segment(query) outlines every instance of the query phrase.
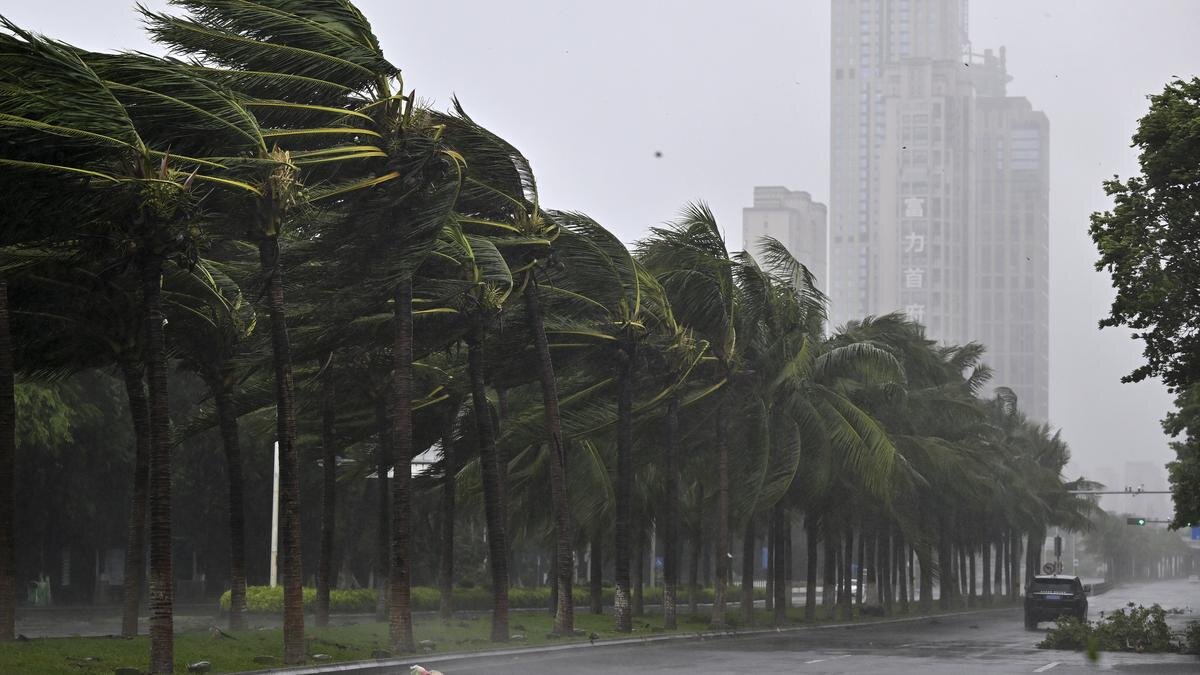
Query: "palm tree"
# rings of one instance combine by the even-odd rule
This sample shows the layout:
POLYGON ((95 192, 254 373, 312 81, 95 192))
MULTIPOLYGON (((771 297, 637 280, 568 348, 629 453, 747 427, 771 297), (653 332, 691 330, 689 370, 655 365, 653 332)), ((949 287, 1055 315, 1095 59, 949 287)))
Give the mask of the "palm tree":
POLYGON ((336 503, 337 459, 336 436, 336 412, 335 401, 336 389, 333 353, 330 353, 321 382, 321 410, 322 424, 321 437, 322 459, 322 516, 320 557, 317 578, 317 606, 315 622, 318 627, 327 626, 329 620, 331 579, 333 575, 336 503))
MULTIPOLYGON (((206 76, 226 83, 247 95, 261 122, 281 125, 261 135, 272 142, 297 144, 308 156, 297 154, 297 161, 318 167, 349 161, 387 157, 379 147, 362 145, 360 138, 380 139, 380 131, 353 127, 337 121, 376 122, 371 116, 353 110, 386 102, 379 114, 393 121, 399 101, 393 100, 393 80, 400 71, 385 60, 365 16, 346 0, 316 0, 300 6, 279 0, 250 3, 229 3, 218 0, 177 0, 173 3, 192 13, 189 18, 175 17, 143 10, 153 38, 178 52, 197 57, 206 76), (316 139, 357 139, 349 144, 311 143, 316 139), (328 120, 333 115, 333 126, 316 126, 311 122, 328 120)), ((287 152, 276 150, 269 153, 281 163, 264 180, 254 207, 255 218, 246 236, 258 246, 270 324, 277 407, 277 439, 280 449, 280 524, 284 590, 284 663, 300 663, 305 659, 301 587, 299 470, 291 350, 285 309, 279 239, 290 213, 297 204, 298 172, 287 152)), ((398 171, 373 175, 369 166, 366 180, 355 180, 314 196, 328 198, 400 178, 398 171)))
MULTIPOLYGON (((233 100, 195 80, 175 65, 134 57, 98 64, 106 79, 68 46, 34 36, 6 22, 5 27, 18 38, 7 42, 14 51, 6 57, 25 66, 17 91, 38 90, 37 97, 5 99, 5 125, 42 138, 40 158, 0 159, 11 168, 85 177, 82 189, 107 192, 102 225, 123 227, 134 246, 131 260, 140 286, 145 335, 142 351, 146 369, 150 423, 149 502, 151 554, 151 668, 158 673, 172 670, 172 623, 169 436, 167 417, 166 361, 160 281, 166 261, 180 254, 186 263, 191 241, 187 236, 196 223, 194 185, 199 167, 189 176, 171 169, 167 152, 154 149, 139 131, 193 123, 185 117, 187 109, 224 113, 226 118, 195 120, 196 128, 207 128, 214 134, 188 149, 202 150, 212 142, 229 142, 219 132, 241 132, 248 119, 233 100), (53 163, 65 148, 53 147, 52 138, 59 144, 87 144, 89 153, 73 153, 74 164, 53 163), (161 100, 163 90, 171 90, 173 105, 127 107, 127 103, 161 100), (124 168, 122 173, 105 173, 115 166, 124 168), (136 79, 139 87, 124 83, 136 79), (70 99, 54 99, 53 93, 70 99)), ((254 191, 249 185, 221 178, 219 183, 235 190, 254 191)), ((198 165, 220 166, 199 159, 198 165)))
POLYGON ((456 479, 460 464, 455 441, 456 426, 461 406, 461 396, 457 394, 451 397, 443 422, 440 439, 442 450, 443 476, 440 538, 441 548, 439 581, 440 589, 439 617, 444 621, 449 621, 453 616, 454 555, 455 520, 457 515, 456 500, 456 479))
POLYGON ((15 464, 15 430, 14 369, 9 321, 7 280, 0 279, 0 641, 10 641, 14 637, 15 609, 15 547, 13 537, 13 497, 15 464))
POLYGON ((604 363, 616 360, 616 372, 603 383, 616 384, 616 407, 611 418, 605 411, 591 431, 595 433, 611 423, 615 426, 616 455, 614 551, 615 580, 614 617, 617 631, 631 631, 632 590, 630 577, 632 526, 634 430, 637 415, 659 404, 669 393, 662 382, 645 381, 646 387, 640 387, 636 374, 648 356, 660 347, 670 349, 680 337, 662 289, 615 236, 583 214, 555 211, 551 215, 564 229, 555 241, 554 258, 559 267, 548 275, 547 293, 551 301, 574 309, 549 328, 558 340, 568 344, 590 346, 598 373, 609 369, 604 363), (649 393, 649 400, 635 409, 635 395, 640 388, 649 393), (644 353, 649 337, 656 334, 663 340, 644 353))
POLYGON ((167 280, 177 311, 170 312, 169 329, 172 343, 179 346, 185 364, 200 375, 211 393, 227 466, 230 555, 230 604, 229 625, 232 630, 243 629, 246 600, 245 522, 243 464, 235 395, 239 376, 235 362, 242 354, 255 322, 253 307, 242 297, 240 287, 219 268, 219 263, 206 262, 203 277, 193 274, 176 274, 167 280))
MULTIPOLYGON (((638 256, 663 287, 679 320, 708 342, 710 353, 716 360, 713 377, 724 385, 736 377, 736 292, 732 259, 714 216, 704 203, 695 203, 685 207, 678 221, 666 227, 652 228, 650 237, 638 243, 638 256)), ((730 499, 728 429, 730 417, 726 393, 718 393, 713 423, 717 493, 715 555, 715 582, 712 626, 725 626, 726 592, 729 564, 730 499)))
POLYGON ((571 527, 566 486, 565 455, 557 381, 546 332, 541 287, 538 277, 556 253, 540 244, 552 244, 558 236, 559 224, 539 209, 533 172, 527 159, 508 142, 474 122, 455 100, 455 114, 439 118, 447 127, 447 140, 464 159, 467 167, 463 191, 459 200, 460 221, 476 229, 495 232, 499 236, 514 234, 538 244, 534 246, 515 246, 507 240, 503 249, 510 267, 521 271, 514 283, 523 289, 525 324, 532 338, 542 396, 550 464, 550 494, 554 517, 555 546, 554 585, 556 589, 555 633, 568 636, 573 630, 571 527))
POLYGON ((449 285, 457 292, 453 301, 457 312, 462 318, 467 349, 467 369, 479 451, 488 539, 488 557, 492 580, 493 605, 491 639, 497 642, 508 642, 508 587, 509 581, 506 497, 500 471, 495 429, 490 404, 486 393, 484 348, 490 331, 513 290, 512 274, 495 244, 487 238, 463 233, 461 224, 446 226, 445 252, 439 255, 454 261, 460 277, 449 285))

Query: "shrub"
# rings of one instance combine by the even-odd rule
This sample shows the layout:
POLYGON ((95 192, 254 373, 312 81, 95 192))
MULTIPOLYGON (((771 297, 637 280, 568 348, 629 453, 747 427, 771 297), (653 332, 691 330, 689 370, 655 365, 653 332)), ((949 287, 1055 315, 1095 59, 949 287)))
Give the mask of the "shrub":
MULTIPOLYGON (((353 613, 374 611, 375 605, 375 592, 371 589, 333 589, 330 594, 330 608, 332 612, 353 613)), ((283 587, 249 586, 246 591, 247 610, 256 613, 283 613, 283 587)), ((301 593, 305 610, 315 610, 316 592, 314 588, 304 588, 301 593)), ((228 611, 230 607, 230 594, 227 590, 220 598, 220 606, 222 610, 228 611)))
POLYGON ((1192 621, 1187 624, 1183 634, 1183 643, 1182 648, 1185 653, 1200 655, 1200 621, 1192 621))
POLYGON ((1149 609, 1129 603, 1127 612, 1123 609, 1117 610, 1096 625, 1101 650, 1110 651, 1160 652, 1167 651, 1176 651, 1179 647, 1172 642, 1171 632, 1165 620, 1165 612, 1162 607, 1156 604, 1149 609))
POLYGON ((1182 645, 1175 642, 1165 618, 1166 612, 1162 607, 1156 604, 1148 608, 1131 603, 1124 609, 1118 609, 1099 621, 1090 623, 1082 622, 1073 617, 1060 617, 1045 639, 1037 645, 1041 648, 1056 649, 1143 652, 1166 652, 1179 651, 1182 645))
POLYGON ((1055 626, 1037 646, 1044 649, 1081 650, 1087 649, 1089 640, 1094 640, 1092 629, 1087 622, 1082 622, 1074 616, 1062 616, 1057 619, 1055 626))

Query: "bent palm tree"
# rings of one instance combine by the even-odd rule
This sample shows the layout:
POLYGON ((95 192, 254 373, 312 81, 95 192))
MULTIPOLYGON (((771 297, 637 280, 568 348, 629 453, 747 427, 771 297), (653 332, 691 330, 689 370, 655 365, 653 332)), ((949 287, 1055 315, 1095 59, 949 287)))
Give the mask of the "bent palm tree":
MULTIPOLYGON (((392 182, 396 192, 385 195, 394 201, 413 186, 399 180, 412 177, 389 166, 384 140, 404 134, 403 121, 413 108, 414 99, 397 94, 399 69, 387 61, 366 17, 348 0, 229 2, 225 0, 176 0, 172 3, 190 12, 189 18, 145 12, 154 38, 175 50, 199 58, 206 74, 244 93, 263 126, 273 126, 262 137, 296 150, 295 161, 304 168, 306 181, 313 184, 330 175, 321 171, 344 163, 359 164, 358 170, 309 196, 313 199, 329 199, 392 182)), ((304 661, 299 504, 299 456, 295 443, 296 427, 290 344, 288 336, 279 253, 279 235, 296 201, 298 177, 294 169, 278 169, 265 183, 255 226, 249 234, 259 247, 271 325, 276 377, 278 438, 281 455, 281 542, 284 553, 284 661, 291 664, 304 661)), ((400 364, 405 354, 397 355, 394 389, 398 394, 391 418, 401 464, 411 461, 411 436, 405 394, 412 363, 400 364)), ((407 606, 408 588, 402 584, 392 590, 392 640, 404 648, 411 645, 411 619, 407 606)), ((393 545, 391 576, 406 577, 407 549, 393 545)), ((410 279, 402 278, 394 284, 397 306, 402 308, 410 279)), ((407 515, 394 523, 393 540, 404 540, 407 515)), ((397 342, 403 352, 404 319, 396 319, 397 342)), ((405 509, 406 496, 397 508, 405 509)))
MULTIPOLYGON (((144 323, 143 359, 145 364, 150 425, 149 498, 151 557, 151 669, 158 673, 172 670, 171 487, 166 364, 161 287, 163 268, 170 260, 191 266, 197 257, 193 232, 203 224, 197 208, 196 186, 210 182, 236 193, 251 194, 257 191, 246 183, 207 173, 224 169, 219 162, 187 156, 243 149, 254 135, 255 123, 231 97, 186 73, 179 65, 138 57, 83 58, 78 50, 27 33, 5 22, 15 39, 5 39, 7 92, 0 103, 0 123, 12 136, 25 135, 37 153, 17 158, 0 156, 0 163, 13 170, 69 176, 79 205, 92 204, 93 210, 80 226, 100 228, 107 234, 94 240, 110 242, 115 232, 131 245, 125 250, 81 250, 81 255, 112 256, 134 268, 141 293, 140 307, 144 323), (162 132, 182 126, 207 132, 185 143, 177 143, 182 160, 196 167, 190 175, 172 169, 162 132)), ((79 242, 91 241, 81 231, 79 242)))

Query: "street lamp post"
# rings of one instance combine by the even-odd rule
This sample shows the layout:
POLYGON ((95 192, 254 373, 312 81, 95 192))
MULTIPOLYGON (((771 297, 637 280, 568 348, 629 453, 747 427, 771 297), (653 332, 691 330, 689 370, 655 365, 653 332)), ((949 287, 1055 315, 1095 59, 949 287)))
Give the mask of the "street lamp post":
POLYGON ((280 475, 279 464, 279 445, 277 441, 274 443, 273 464, 272 517, 270 548, 270 563, 269 570, 270 586, 274 588, 277 584, 278 533, 280 475))

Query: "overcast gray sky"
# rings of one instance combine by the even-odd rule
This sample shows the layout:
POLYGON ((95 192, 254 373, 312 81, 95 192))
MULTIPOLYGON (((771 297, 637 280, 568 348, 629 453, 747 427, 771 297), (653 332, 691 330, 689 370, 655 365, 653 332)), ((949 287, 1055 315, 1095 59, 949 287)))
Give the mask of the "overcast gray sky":
MULTIPOLYGON (((737 246, 742 206, 749 205, 754 185, 779 184, 808 191, 823 202, 829 196, 829 0, 599 0, 587 3, 540 0, 429 2, 359 0, 390 56, 419 95, 443 106, 456 93, 472 116, 515 143, 533 162, 545 205, 585 211, 630 242, 652 225, 670 219, 686 200, 707 199, 737 246)), ((1200 2, 1185 0, 972 0, 970 30, 974 49, 1007 46, 1011 95, 1025 95, 1050 117, 1051 132, 1051 416, 1074 450, 1073 474, 1144 458, 1161 465, 1172 457, 1158 423, 1172 401, 1159 383, 1121 384, 1118 379, 1140 363, 1140 346, 1119 330, 1096 330, 1113 294, 1107 276, 1092 270, 1095 252, 1087 234, 1088 214, 1108 204, 1099 184, 1104 178, 1136 172, 1136 157, 1128 141, 1149 95, 1174 77, 1193 77, 1200 62, 1200 2)), ((90 48, 155 50, 145 38, 128 0, 0 0, 0 12, 20 25, 90 48)), ((164 7, 164 0, 147 0, 149 7, 164 7)))

